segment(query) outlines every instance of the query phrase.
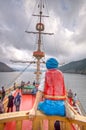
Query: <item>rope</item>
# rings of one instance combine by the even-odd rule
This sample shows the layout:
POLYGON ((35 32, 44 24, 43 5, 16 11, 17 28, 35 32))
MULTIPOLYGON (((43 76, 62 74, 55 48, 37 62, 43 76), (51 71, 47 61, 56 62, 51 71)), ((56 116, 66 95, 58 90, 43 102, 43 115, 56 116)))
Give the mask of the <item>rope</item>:
POLYGON ((17 75, 17 78, 16 76, 14 80, 13 78, 13 82, 12 80, 7 86, 8 87, 20 77, 23 73, 24 71, 25 73, 25 70, 33 63, 30 63, 30 64, 26 66, 24 70, 17 75))
POLYGON ((32 18, 32 14, 34 14, 36 6, 38 2, 36 2, 34 7, 33 10, 33 11, 29 19, 31 20, 29 21, 28 25, 25 30, 28 30, 29 27, 32 22, 33 16, 32 18))
POLYGON ((48 4, 46 0, 45 1, 45 2, 47 13, 49 16, 48 5, 48 4))

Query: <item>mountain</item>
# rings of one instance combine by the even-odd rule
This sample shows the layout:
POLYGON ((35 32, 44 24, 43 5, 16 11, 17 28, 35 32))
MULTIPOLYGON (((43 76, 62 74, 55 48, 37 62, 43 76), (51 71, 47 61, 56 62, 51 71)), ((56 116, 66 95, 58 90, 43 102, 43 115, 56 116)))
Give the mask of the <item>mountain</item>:
MULTIPOLYGON (((82 59, 84 60, 75 61, 71 62, 60 67, 59 66, 59 70, 60 70, 65 73, 71 73, 82 74, 86 74, 86 59, 82 59)), ((0 62, 0 72, 12 72, 17 70, 18 71, 19 71, 18 67, 17 69, 14 69, 10 67, 4 63, 0 62)))
POLYGON ((59 68, 62 72, 67 73, 71 73, 82 74, 86 74, 86 59, 85 59, 78 61, 74 61, 60 67, 59 68))
POLYGON ((13 69, 4 63, 0 62, 0 72, 13 72, 15 70, 13 69))

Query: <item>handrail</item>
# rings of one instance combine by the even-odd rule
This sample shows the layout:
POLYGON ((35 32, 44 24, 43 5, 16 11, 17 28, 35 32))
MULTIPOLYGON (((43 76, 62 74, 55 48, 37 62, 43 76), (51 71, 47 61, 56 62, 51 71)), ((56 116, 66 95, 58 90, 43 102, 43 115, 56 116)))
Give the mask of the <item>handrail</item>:
MULTIPOLYGON (((32 126, 33 130, 38 130, 39 125, 40 123, 40 130, 43 130, 43 120, 48 120, 49 122, 49 128, 47 129, 52 130, 54 129, 54 125, 52 124, 56 121, 54 120, 60 120, 58 121, 63 122, 61 125, 63 128, 62 124, 66 125, 65 126, 63 130, 71 130, 71 124, 74 124, 72 125, 77 124, 80 128, 80 130, 86 130, 86 117, 84 116, 79 115, 75 115, 75 119, 71 119, 70 117, 70 119, 66 117, 56 116, 48 116, 43 114, 39 111, 37 111, 36 116, 32 122, 32 126)), ((16 123, 16 130, 22 130, 22 122, 25 120, 29 120, 29 117, 27 113, 29 111, 20 111, 18 112, 12 112, 8 113, 0 114, 0 130, 4 130, 5 126, 6 123, 8 122, 15 121, 16 123)))
POLYGON ((18 84, 16 84, 14 89, 14 86, 12 86, 6 89, 6 95, 7 97, 9 93, 14 90, 18 88, 18 84))

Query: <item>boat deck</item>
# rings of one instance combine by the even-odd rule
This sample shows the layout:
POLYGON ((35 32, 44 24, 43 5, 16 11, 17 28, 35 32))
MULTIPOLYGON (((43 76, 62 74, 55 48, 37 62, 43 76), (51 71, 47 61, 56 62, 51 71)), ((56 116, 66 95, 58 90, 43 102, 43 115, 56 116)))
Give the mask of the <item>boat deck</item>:
MULTIPOLYGON (((15 91, 16 93, 14 93, 14 97, 17 93, 20 92, 22 97, 21 99, 20 112, 19 113, 21 112, 22 115, 22 111, 27 111, 31 109, 33 105, 35 100, 35 95, 30 95, 30 94, 28 94, 26 95, 24 94, 22 95, 21 90, 18 89, 17 91, 15 91)), ((6 123, 4 123, 4 129, 3 130, 16 130, 16 121, 13 121, 12 120, 11 121, 9 120, 9 122, 6 123)), ((32 124, 33 122, 29 120, 23 120, 23 122, 22 123, 21 126, 22 126, 22 130, 32 130, 32 124)), ((42 124, 43 123, 42 126, 44 130, 48 130, 48 128, 50 128, 50 126, 52 126, 53 125, 54 126, 55 121, 57 118, 55 118, 55 120, 53 122, 52 121, 50 122, 50 117, 49 117, 49 122, 48 121, 46 118, 43 120, 42 124), (51 123, 48 125, 49 122, 51 123)), ((71 124, 71 130, 78 130, 75 125, 71 124)), ((63 125, 61 128, 63 128, 65 126, 61 123, 61 125, 63 125)), ((14 106, 13 111, 15 112, 15 106, 14 106)), ((11 112, 9 113, 9 115, 6 115, 10 117, 11 112)), ((38 130, 39 124, 38 125, 36 124, 38 126, 37 129, 38 130)), ((43 117, 46 117, 43 115, 43 117)), ((9 118, 9 119, 11 119, 9 118)), ((54 119, 52 118, 52 119, 54 119)), ((52 127, 54 129, 54 128, 52 127)), ((5 118, 6 118, 6 117, 5 118)), ((17 117, 18 118, 18 117, 17 117)), ((48 118, 48 117, 47 118, 48 118)), ((19 119, 18 120, 19 120, 19 119)), ((66 120, 66 119, 65 119, 66 120)), ((36 122, 37 123, 37 122, 36 122)), ((78 127, 79 128, 79 127, 78 127)), ((18 129, 18 128, 17 128, 18 129)), ((35 130, 35 129, 34 129, 35 130)), ((64 129, 65 130, 65 129, 64 129)), ((82 130, 82 129, 81 130, 82 130)))
MULTIPOLYGON (((29 110, 32 108, 35 98, 35 95, 24 95, 20 94, 22 95, 20 109, 20 111, 24 111, 29 110)), ((22 126, 22 130, 29 130, 27 129, 32 130, 31 125, 31 121, 27 121, 27 120, 23 122, 22 126)), ((5 129, 6 130, 16 130, 16 127, 15 122, 10 122, 6 124, 5 129)), ((15 107, 14 105, 13 111, 15 112, 15 107)), ((21 93, 21 91, 22 90, 18 90, 17 93, 19 91, 21 93)))

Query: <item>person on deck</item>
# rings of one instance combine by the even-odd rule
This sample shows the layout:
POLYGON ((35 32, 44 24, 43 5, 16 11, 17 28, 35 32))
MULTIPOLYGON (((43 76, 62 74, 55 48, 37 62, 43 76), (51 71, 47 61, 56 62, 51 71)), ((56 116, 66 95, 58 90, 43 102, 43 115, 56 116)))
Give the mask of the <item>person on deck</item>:
POLYGON ((16 83, 15 84, 15 81, 13 86, 15 91, 16 87, 16 83))
POLYGON ((38 90, 36 86, 35 87, 32 91, 32 94, 36 95, 34 94, 36 94, 38 90))
POLYGON ((66 97, 66 90, 64 82, 64 78, 62 72, 56 68, 58 68, 58 62, 55 58, 51 58, 46 61, 46 65, 47 71, 43 74, 41 82, 38 88, 38 92, 37 92, 35 101, 33 106, 29 113, 29 118, 33 118, 36 114, 36 111, 37 109, 44 113, 44 114, 49 115, 54 115, 65 116, 66 112, 65 114, 65 102, 64 104, 66 97), (44 100, 40 102, 40 100, 43 96, 44 100))
POLYGON ((21 90, 24 88, 25 82, 23 81, 21 81, 21 90))
POLYGON ((78 102, 78 98, 76 93, 75 92, 73 99, 73 105, 75 106, 78 102))
POLYGON ((2 93, 1 91, 2 95, 2 101, 3 101, 5 97, 5 92, 6 94, 4 86, 2 86, 2 93))
POLYGON ((69 89, 68 93, 68 97, 70 105, 73 105, 73 93, 71 89, 69 89))
POLYGON ((54 124, 54 126, 55 130, 61 130, 60 127, 60 121, 56 120, 54 124))
POLYGON ((14 100, 14 104, 16 108, 16 111, 19 111, 20 109, 21 100, 21 96, 19 92, 18 92, 14 100))
POLYGON ((8 101, 7 108, 8 106, 7 112, 11 111, 12 113, 13 111, 13 109, 14 97, 11 92, 10 95, 8 97, 8 101))
POLYGON ((36 82, 35 84, 35 80, 34 79, 33 85, 35 86, 36 82))

